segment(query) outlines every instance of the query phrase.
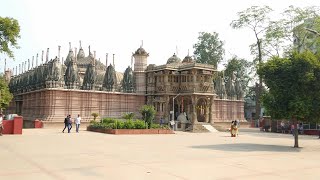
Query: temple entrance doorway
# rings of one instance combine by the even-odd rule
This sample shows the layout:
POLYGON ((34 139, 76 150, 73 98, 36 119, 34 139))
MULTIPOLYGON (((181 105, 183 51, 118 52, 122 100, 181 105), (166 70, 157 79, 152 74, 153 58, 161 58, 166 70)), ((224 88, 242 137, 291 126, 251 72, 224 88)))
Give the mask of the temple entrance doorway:
POLYGON ((201 98, 200 100, 199 98, 197 105, 196 105, 197 121, 200 122, 206 122, 206 116, 208 116, 209 112, 207 111, 209 111, 208 107, 208 103, 206 99, 205 98, 201 98))

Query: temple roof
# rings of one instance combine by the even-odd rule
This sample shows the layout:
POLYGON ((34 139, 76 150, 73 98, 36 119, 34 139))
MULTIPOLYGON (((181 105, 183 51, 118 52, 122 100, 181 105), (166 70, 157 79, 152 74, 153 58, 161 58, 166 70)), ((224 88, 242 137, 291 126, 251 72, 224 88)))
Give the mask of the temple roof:
POLYGON ((144 55, 149 56, 149 53, 146 52, 144 48, 141 47, 139 48, 135 51, 134 55, 144 55))
POLYGON ((178 57, 177 56, 174 52, 173 56, 172 56, 167 60, 167 64, 178 63, 182 62, 180 61, 182 60, 178 57))

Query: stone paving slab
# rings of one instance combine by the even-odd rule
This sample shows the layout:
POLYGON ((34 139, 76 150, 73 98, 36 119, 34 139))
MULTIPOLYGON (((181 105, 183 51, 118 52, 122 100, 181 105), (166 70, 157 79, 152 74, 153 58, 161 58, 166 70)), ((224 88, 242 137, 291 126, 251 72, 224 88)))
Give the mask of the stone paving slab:
POLYGON ((241 179, 279 179, 283 180, 306 179, 319 179, 320 165, 320 140, 313 136, 300 136, 300 149, 292 148, 294 138, 289 134, 279 134, 260 132, 252 130, 241 132, 239 137, 231 138, 227 132, 205 133, 187 133, 179 132, 173 135, 113 135, 90 132, 81 129, 80 133, 61 133, 61 128, 43 129, 23 129, 23 135, 5 135, 0 138, 0 180, 8 180, 62 180, 75 179, 79 180, 86 179, 135 179, 139 180, 150 179, 154 180, 161 179, 209 180, 216 179, 220 180, 241 179))

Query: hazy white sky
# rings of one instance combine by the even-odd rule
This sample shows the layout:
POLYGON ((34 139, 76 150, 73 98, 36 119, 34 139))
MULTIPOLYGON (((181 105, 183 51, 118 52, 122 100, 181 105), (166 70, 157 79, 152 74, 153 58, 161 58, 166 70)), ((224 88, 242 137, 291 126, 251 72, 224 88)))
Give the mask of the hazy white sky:
MULTIPOLYGON (((178 50, 178 56, 182 59, 187 55, 188 49, 193 53, 193 44, 197 42, 198 32, 218 32, 221 40, 225 42, 225 61, 234 55, 243 58, 250 58, 249 45, 255 41, 252 33, 249 29, 235 30, 230 27, 231 20, 237 19, 236 13, 254 5, 262 6, 267 5, 279 13, 290 5, 301 7, 319 5, 318 0, 225 0, 221 1, 205 0, 189 0, 185 1, 171 0, 152 1, 148 0, 68 0, 0 0, 0 17, 10 16, 18 20, 21 27, 21 37, 19 44, 21 48, 15 51, 15 61, 7 59, 7 67, 12 68, 24 61, 31 60, 38 52, 41 57, 41 51, 50 48, 49 58, 54 58, 57 54, 59 44, 61 48, 61 57, 66 57, 68 52, 68 42, 72 42, 72 47, 78 47, 81 39, 83 48, 88 56, 88 46, 91 45, 91 51, 96 50, 98 58, 105 64, 105 54, 109 52, 109 63, 113 53, 115 54, 116 71, 124 71, 131 61, 131 55, 141 44, 143 39, 143 46, 150 55, 148 59, 148 64, 164 64, 170 56, 178 50)), ((0 54, 0 72, 3 72, 5 55, 0 54)))

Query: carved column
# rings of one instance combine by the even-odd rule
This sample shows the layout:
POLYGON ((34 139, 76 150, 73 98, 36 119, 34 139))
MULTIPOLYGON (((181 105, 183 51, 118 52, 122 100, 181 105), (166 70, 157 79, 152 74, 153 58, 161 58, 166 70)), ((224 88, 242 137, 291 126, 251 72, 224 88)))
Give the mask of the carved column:
POLYGON ((194 124, 198 122, 197 119, 196 105, 197 105, 198 98, 195 94, 193 97, 192 95, 192 123, 194 124))
POLYGON ((209 121, 209 111, 210 107, 209 109, 209 103, 207 102, 205 110, 205 122, 208 123, 209 121))
POLYGON ((210 103, 209 107, 210 105, 209 118, 209 123, 213 124, 214 123, 213 120, 214 106, 214 96, 210 97, 210 103))

